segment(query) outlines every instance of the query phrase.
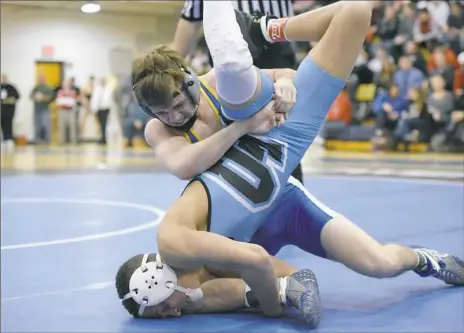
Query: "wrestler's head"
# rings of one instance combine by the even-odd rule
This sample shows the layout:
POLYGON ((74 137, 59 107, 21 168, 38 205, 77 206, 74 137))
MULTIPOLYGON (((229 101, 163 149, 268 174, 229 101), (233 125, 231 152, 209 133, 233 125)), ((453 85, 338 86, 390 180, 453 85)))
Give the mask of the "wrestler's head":
POLYGON ((182 311, 187 304, 202 297, 202 292, 198 289, 193 290, 189 289, 185 289, 177 285, 177 276, 173 269, 161 261, 160 255, 154 254, 139 254, 126 261, 118 270, 115 283, 119 298, 123 300, 123 305, 130 314, 137 318, 156 318, 177 317, 181 315, 182 311))
POLYGON ((139 104, 147 115, 157 118, 168 126, 181 131, 186 131, 192 127, 196 119, 196 113, 198 106, 200 91, 198 79, 177 52, 166 46, 160 46, 133 61, 132 70, 132 81, 134 94, 139 104))

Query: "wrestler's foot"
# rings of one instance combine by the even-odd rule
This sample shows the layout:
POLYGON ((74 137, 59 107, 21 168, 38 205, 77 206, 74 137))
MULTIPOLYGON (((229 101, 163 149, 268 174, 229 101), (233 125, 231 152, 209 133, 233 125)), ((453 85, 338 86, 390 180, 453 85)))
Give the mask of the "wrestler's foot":
MULTIPOLYGON (((243 12, 235 11, 237 23, 239 24, 244 40, 246 41, 251 54, 254 59, 258 58, 269 44, 266 40, 263 34, 261 26, 261 21, 264 20, 268 20, 269 18, 262 13, 256 12, 251 16, 243 12)), ((262 23, 264 24, 268 22, 266 21, 262 23)))
POLYGON ((424 258, 425 258, 426 262, 424 266, 417 269, 415 271, 420 277, 429 277, 431 276, 441 280, 448 284, 458 286, 464 286, 464 261, 453 255, 446 253, 441 253, 434 250, 422 248, 416 248, 414 251, 424 258))
POLYGON ((297 308, 304 319, 309 325, 312 328, 317 327, 322 318, 323 312, 322 305, 319 293, 318 283, 314 272, 308 269, 303 269, 291 275, 287 280, 286 293, 287 301, 293 306, 297 308))

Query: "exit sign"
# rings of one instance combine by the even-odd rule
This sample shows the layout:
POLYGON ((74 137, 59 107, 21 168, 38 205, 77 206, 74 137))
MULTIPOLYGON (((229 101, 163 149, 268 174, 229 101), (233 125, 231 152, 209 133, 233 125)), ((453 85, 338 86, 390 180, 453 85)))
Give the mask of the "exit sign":
POLYGON ((50 45, 47 45, 42 47, 41 52, 42 58, 53 58, 54 54, 54 47, 50 45))

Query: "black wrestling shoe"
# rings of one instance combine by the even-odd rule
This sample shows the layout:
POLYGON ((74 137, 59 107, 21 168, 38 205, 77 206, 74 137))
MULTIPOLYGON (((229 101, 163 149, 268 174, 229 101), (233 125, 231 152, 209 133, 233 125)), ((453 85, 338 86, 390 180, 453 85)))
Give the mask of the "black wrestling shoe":
POLYGON ((308 269, 303 269, 296 272, 287 278, 286 294, 287 302, 298 309, 300 314, 309 326, 312 329, 317 327, 322 319, 323 313, 322 304, 319 293, 318 283, 314 272, 308 269))
POLYGON ((264 38, 261 27, 261 21, 265 19, 266 27, 269 19, 276 19, 277 17, 269 15, 265 15, 259 12, 260 11, 255 11, 253 15, 250 15, 236 10, 235 12, 237 21, 240 27, 243 36, 248 45, 251 54, 254 59, 258 58, 261 54, 267 47, 270 43, 264 38))

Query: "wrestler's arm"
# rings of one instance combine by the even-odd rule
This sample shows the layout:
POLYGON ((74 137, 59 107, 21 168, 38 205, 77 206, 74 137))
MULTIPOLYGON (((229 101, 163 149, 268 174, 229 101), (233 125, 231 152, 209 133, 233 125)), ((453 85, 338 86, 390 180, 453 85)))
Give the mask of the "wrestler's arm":
POLYGON ((263 313, 269 316, 280 316, 282 311, 279 299, 278 288, 274 270, 270 256, 262 247, 252 244, 237 242, 213 233, 202 231, 196 231, 185 228, 178 228, 169 235, 166 231, 163 237, 159 237, 158 241, 160 254, 168 265, 181 269, 198 269, 204 265, 223 271, 228 270, 240 276, 251 288, 262 305, 263 313))
POLYGON ((182 196, 177 200, 163 219, 158 229, 158 247, 160 255, 167 264, 175 268, 192 270, 207 266, 220 271, 230 271, 241 277, 253 291, 260 303, 263 313, 268 316, 277 316, 282 314, 282 308, 280 303, 275 271, 271 257, 262 247, 258 245, 234 241, 224 236, 204 231, 197 231, 195 226, 204 224, 208 215, 208 197, 200 183, 194 182, 187 188, 182 196))
POLYGON ((183 313, 189 314, 210 313, 217 313, 230 312, 245 308, 245 283, 243 280, 236 278, 217 278, 203 283, 200 287, 203 293, 203 298, 193 303, 189 303, 183 310, 183 313))
POLYGON ((293 80, 296 74, 296 71, 292 69, 288 68, 284 68, 282 69, 263 69, 261 70, 271 77, 274 82, 276 82, 280 79, 288 79, 293 80))
MULTIPOLYGON (((189 303, 183 311, 185 313, 211 313, 230 312, 246 308, 245 296, 245 283, 237 274, 215 270, 208 267, 204 271, 201 288, 204 295, 202 299, 193 303, 189 303)), ((275 257, 271 256, 277 279, 278 278, 290 276, 299 269, 275 257)))
POLYGON ((170 132, 157 120, 152 120, 145 126, 145 138, 148 143, 153 149, 158 163, 165 168, 171 173, 180 179, 186 180, 194 177, 209 168, 216 163, 239 138, 248 132, 249 123, 245 122, 236 122, 224 128, 205 139, 193 144, 189 143, 184 136, 178 135, 174 135, 170 132))
MULTIPOLYGON (((189 303, 183 312, 188 313, 212 313, 229 312, 246 308, 245 282, 236 274, 229 272, 224 272, 212 269, 208 267, 206 270, 209 280, 203 283, 200 288, 202 289, 204 295, 202 299, 194 303, 189 303)), ((271 256, 277 279, 278 278, 290 276, 299 269, 275 257, 271 256)))

